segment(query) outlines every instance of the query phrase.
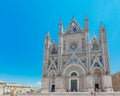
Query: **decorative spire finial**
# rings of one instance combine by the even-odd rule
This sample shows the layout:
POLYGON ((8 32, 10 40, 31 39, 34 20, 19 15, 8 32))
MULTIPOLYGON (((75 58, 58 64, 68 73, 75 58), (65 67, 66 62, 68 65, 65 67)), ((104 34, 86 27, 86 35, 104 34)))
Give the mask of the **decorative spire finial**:
POLYGON ((50 31, 48 29, 47 37, 50 37, 50 31))
POLYGON ((73 15, 72 20, 73 22, 75 19, 73 15))
POLYGON ((86 13, 85 16, 85 20, 88 20, 88 17, 86 13))
POLYGON ((100 28, 101 32, 106 31, 105 27, 102 23, 101 21, 100 24, 100 28))
POLYGON ((62 18, 60 16, 60 23, 58 24, 62 25, 62 18))
POLYGON ((100 28, 103 28, 104 27, 102 23, 102 20, 100 23, 100 28))
POLYGON ((60 17, 59 29, 59 33, 63 33, 63 29, 62 18, 60 17))
POLYGON ((88 25, 88 19, 87 15, 85 15, 84 24, 84 28, 85 32, 89 32, 88 25))

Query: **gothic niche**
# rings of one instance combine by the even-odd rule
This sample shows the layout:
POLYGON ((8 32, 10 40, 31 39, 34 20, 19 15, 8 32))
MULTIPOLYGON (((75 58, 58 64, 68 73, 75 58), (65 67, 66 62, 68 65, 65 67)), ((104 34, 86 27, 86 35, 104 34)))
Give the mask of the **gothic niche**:
POLYGON ((82 39, 82 50, 84 53, 85 49, 85 41, 86 40, 82 39))
POLYGON ((51 47, 51 55, 57 54, 58 52, 58 47, 55 41, 54 41, 51 47))
POLYGON ((92 45, 92 51, 94 51, 98 50, 98 45, 95 41, 92 45))
POLYGON ((51 56, 53 54, 57 54, 57 50, 54 48, 52 48, 51 52, 51 56))

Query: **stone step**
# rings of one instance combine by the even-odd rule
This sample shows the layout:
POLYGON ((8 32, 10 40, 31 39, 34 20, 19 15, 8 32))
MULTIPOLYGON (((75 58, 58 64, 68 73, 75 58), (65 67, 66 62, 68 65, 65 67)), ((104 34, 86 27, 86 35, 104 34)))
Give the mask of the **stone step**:
POLYGON ((51 93, 43 93, 35 94, 31 94, 17 95, 18 96, 120 96, 120 92, 95 92, 95 94, 91 94, 90 92, 64 92, 62 93, 55 92, 51 93))

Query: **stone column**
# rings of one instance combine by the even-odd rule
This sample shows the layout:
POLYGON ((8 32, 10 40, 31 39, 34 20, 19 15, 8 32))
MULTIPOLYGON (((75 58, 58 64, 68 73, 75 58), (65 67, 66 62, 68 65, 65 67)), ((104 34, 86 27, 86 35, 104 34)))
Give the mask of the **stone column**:
POLYGON ((62 76, 58 76, 57 78, 56 76, 55 82, 56 92, 60 92, 64 91, 64 78, 62 76))
POLYGON ((94 90, 93 77, 89 75, 86 77, 86 83, 87 87, 86 85, 87 91, 91 91, 89 92, 93 91, 94 91, 94 90))
POLYGON ((112 79, 110 75, 106 75, 102 77, 102 83, 103 87, 105 90, 106 91, 113 91, 112 84, 112 79))
POLYGON ((49 92, 49 78, 43 77, 42 80, 41 92, 49 92))

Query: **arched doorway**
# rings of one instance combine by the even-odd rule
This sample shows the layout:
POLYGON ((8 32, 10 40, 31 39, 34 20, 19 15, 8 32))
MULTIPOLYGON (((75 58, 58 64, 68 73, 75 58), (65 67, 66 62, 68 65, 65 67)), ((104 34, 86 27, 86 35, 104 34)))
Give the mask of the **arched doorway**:
POLYGON ((100 91, 98 90, 102 89, 102 73, 100 69, 99 68, 95 68, 97 69, 94 69, 94 79, 95 83, 94 81, 94 87, 95 91, 100 91))
POLYGON ((70 73, 71 78, 70 76, 69 81, 69 87, 71 91, 77 91, 79 88, 78 84, 79 86, 79 78, 77 77, 78 75, 78 73, 74 71, 70 73))
POLYGON ((54 71, 51 71, 49 74, 49 80, 50 84, 49 82, 49 88, 50 92, 55 92, 55 87, 56 89, 55 82, 56 75, 54 71))
POLYGON ((71 64, 65 67, 65 68, 62 73, 63 76, 65 81, 64 88, 65 90, 72 91, 81 91, 85 90, 85 83, 86 71, 85 70, 81 65, 73 63, 74 64, 71 64))
POLYGON ((51 78, 52 80, 51 88, 51 92, 55 92, 55 74, 53 74, 51 78))

